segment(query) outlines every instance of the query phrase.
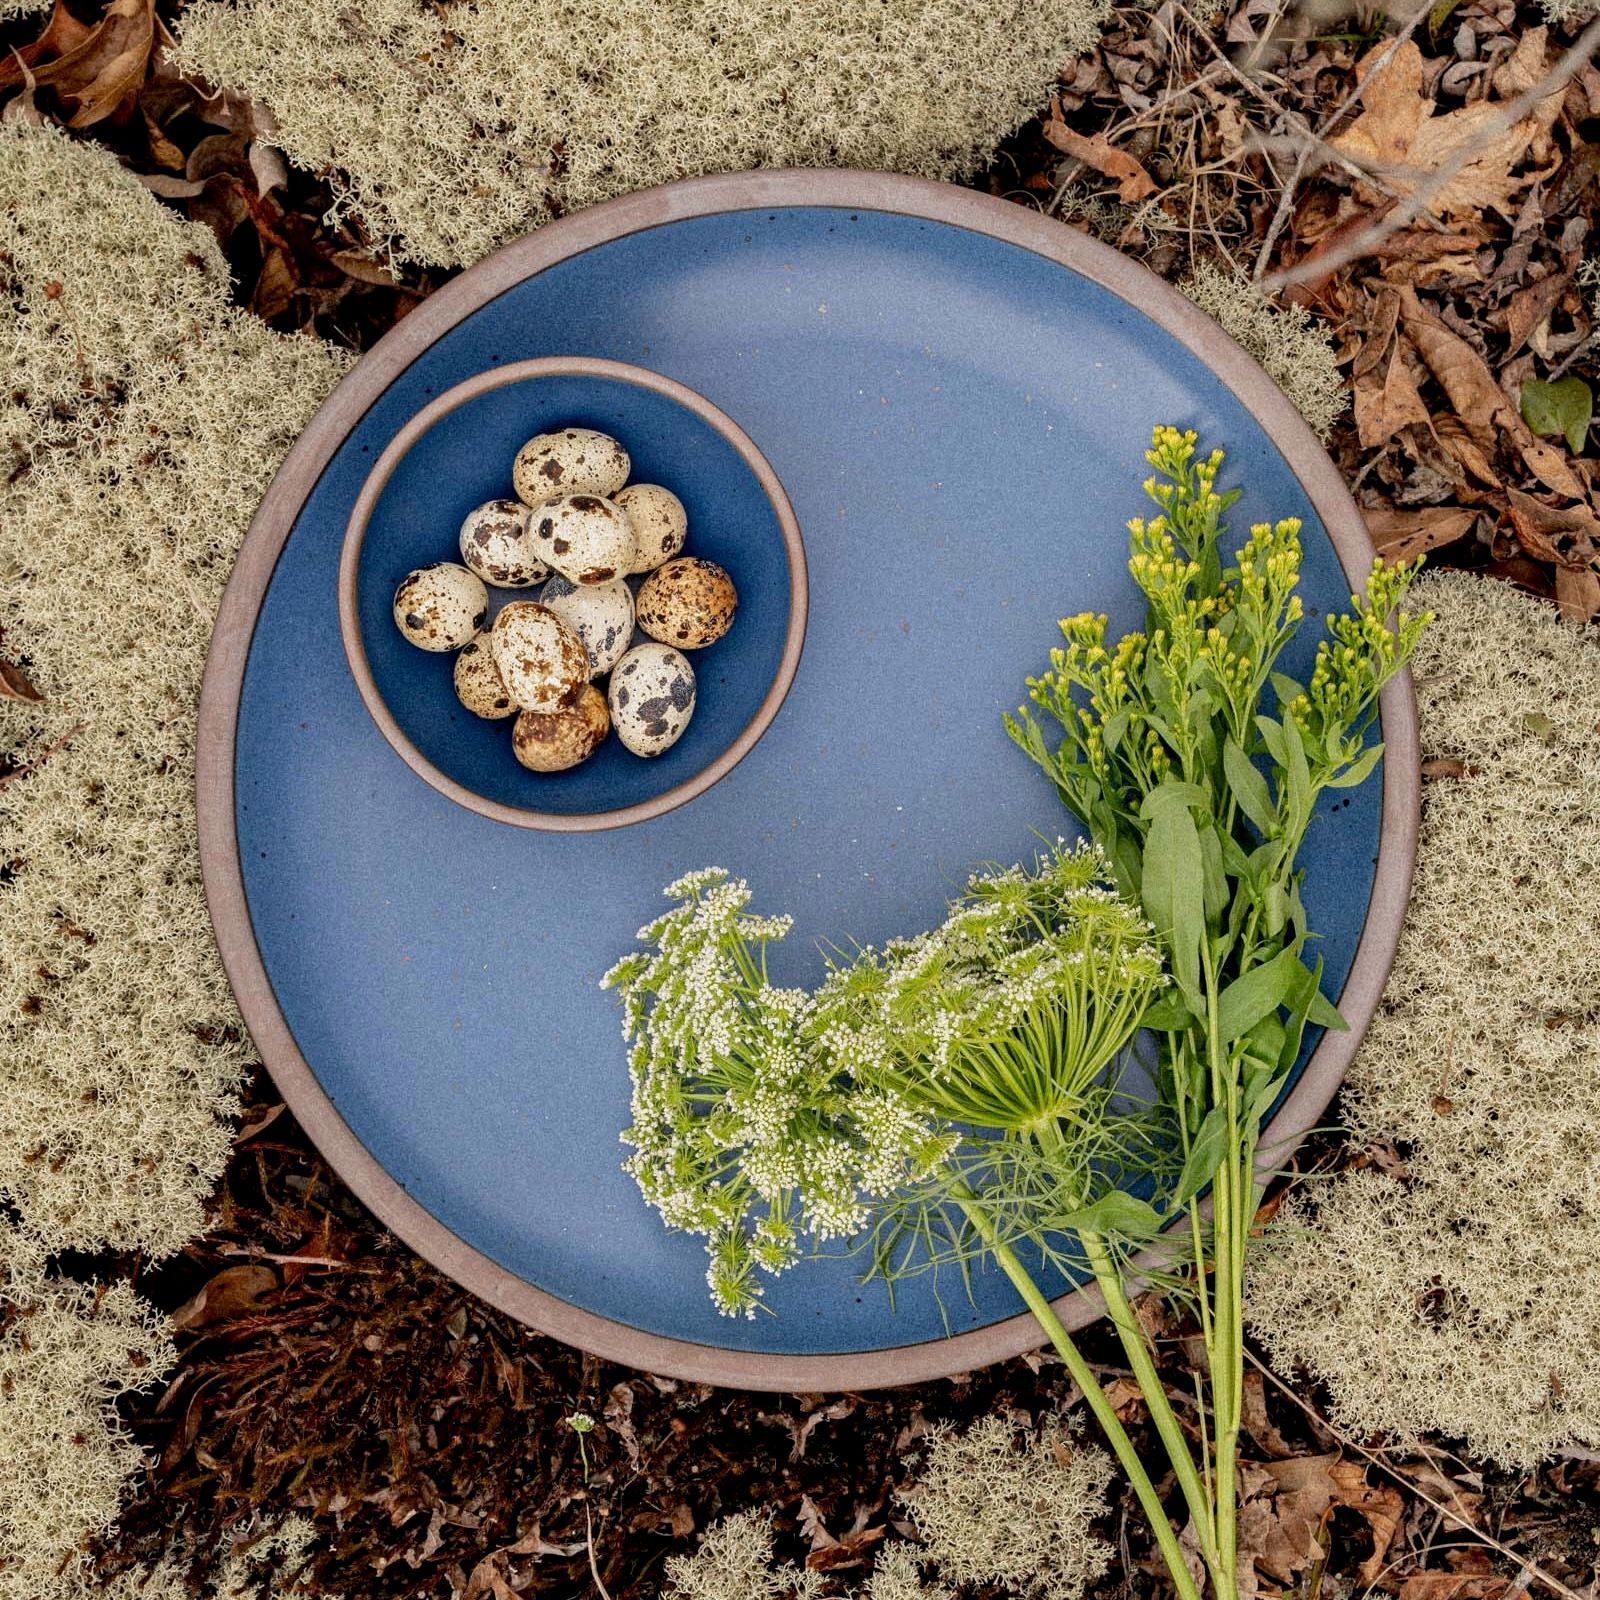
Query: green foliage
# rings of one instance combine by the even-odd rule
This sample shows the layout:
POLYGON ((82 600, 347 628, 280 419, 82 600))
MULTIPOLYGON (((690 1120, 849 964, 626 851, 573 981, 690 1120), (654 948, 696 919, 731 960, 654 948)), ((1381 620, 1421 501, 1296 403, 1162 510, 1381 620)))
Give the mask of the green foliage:
POLYGON ((552 218, 652 184, 708 173, 805 166, 862 167, 948 180, 973 173, 1006 135, 1036 113, 1062 65, 1094 45, 1106 0, 802 0, 778 6, 747 0, 465 0, 442 9, 413 0, 204 0, 182 16, 180 54, 188 71, 271 110, 283 150, 297 165, 334 174, 340 213, 352 216, 378 245, 410 260, 442 266, 465 264, 552 218))
POLYGON ((1562 435, 1573 455, 1580 454, 1585 444, 1593 412, 1593 396, 1589 386, 1582 378, 1572 375, 1551 383, 1529 378, 1521 386, 1520 405, 1522 417, 1534 433, 1542 437, 1562 435))
MULTIPOLYGON (((1225 567, 1223 515, 1238 496, 1216 490, 1223 453, 1196 461, 1196 435, 1158 427, 1147 459, 1156 472, 1144 485, 1160 514, 1130 522, 1130 572, 1147 600, 1145 629, 1106 647, 1106 618, 1085 613, 1061 623, 1067 646, 1054 650, 1048 672, 1029 682, 1030 700, 1057 730, 1054 742, 1028 707, 1006 722, 1013 740, 1050 775, 1065 805, 1087 825, 1115 863, 1123 890, 1139 897, 1168 950, 1176 992, 1145 1020, 1161 1037, 1161 1089, 1184 1159, 1169 1205, 1190 1207, 1194 1285, 1208 1357, 1214 1461, 1204 1454, 1198 1472, 1152 1372, 1140 1381, 1185 1492, 1215 1588, 1230 1594, 1235 1566, 1235 1460, 1243 1382, 1243 1263, 1259 1196, 1255 1167, 1260 1125, 1288 1079, 1308 1023, 1343 1026, 1304 956, 1309 937, 1297 857, 1321 793, 1362 783, 1382 753, 1368 738, 1383 685, 1405 666, 1428 619, 1399 609, 1416 568, 1377 566, 1348 612, 1330 619, 1305 686, 1277 669, 1301 621, 1299 522, 1256 525, 1225 567), (1207 1252, 1198 1195, 1209 1184, 1214 1212, 1207 1252)), ((1111 1308, 1137 1373, 1143 1360, 1142 1336, 1111 1308)))

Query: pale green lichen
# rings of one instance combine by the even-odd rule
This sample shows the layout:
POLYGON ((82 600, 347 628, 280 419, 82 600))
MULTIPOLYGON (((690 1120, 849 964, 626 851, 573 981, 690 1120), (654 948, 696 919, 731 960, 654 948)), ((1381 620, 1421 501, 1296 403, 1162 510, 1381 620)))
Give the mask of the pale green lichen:
POLYGON ((1337 367, 1331 336, 1325 324, 1299 305, 1280 307, 1263 297, 1244 272, 1226 270, 1202 261, 1179 287, 1199 308, 1207 313, 1268 372, 1320 438, 1327 440, 1336 421, 1349 408, 1350 398, 1337 367))
POLYGON ((44 702, 0 701, 0 747, 23 769, 0 788, 0 833, 9 867, 0 902, 0 1187, 36 1250, 138 1248, 161 1257, 196 1233, 229 1146, 230 1097, 250 1056, 211 937, 200 885, 193 815, 195 707, 212 622, 233 555, 276 464, 345 363, 319 341, 277 335, 229 304, 227 271, 210 231, 172 216, 103 150, 46 127, 0 125, 0 287, 9 311, 1 341, 9 397, 0 412, 0 654, 22 665, 44 702))
POLYGON ((1106 0, 795 0, 777 7, 750 0, 561 0, 466 0, 441 9, 409 0, 201 0, 184 16, 179 50, 187 70, 270 108, 284 152, 300 166, 329 171, 340 191, 339 207, 357 216, 372 238, 409 260, 440 265, 467 263, 553 216, 649 185, 700 174, 786 166, 854 166, 946 179, 965 176, 1043 102, 1059 67, 1094 43, 1106 0))
POLYGON ((1428 1432, 1462 1440, 1473 1454, 1524 1467, 1565 1448, 1600 1448, 1600 1150, 1593 1133, 1600 1120, 1600 637, 1502 585, 1450 573, 1425 577, 1416 600, 1438 613, 1417 654, 1417 686, 1425 760, 1438 764, 1425 791, 1417 874, 1399 950, 1384 1001, 1350 1072, 1342 1114, 1359 1138, 1398 1145, 1404 1169, 1375 1166, 1308 1189, 1285 1206, 1282 1225, 1259 1255, 1249 1294, 1255 1330, 1280 1363, 1302 1363, 1327 1383, 1336 1419, 1366 1435, 1381 1433, 1401 1443, 1428 1432))
MULTIPOLYGON (((961 1434, 943 1428, 930 1437, 917 1484, 902 1497, 922 1543, 895 1540, 882 1547, 858 1600, 952 1600, 961 1585, 997 1585, 1020 1600, 1077 1600, 1110 1566, 1113 1548, 1093 1530, 1104 1513, 1112 1463, 1102 1451, 1082 1446, 1054 1419, 1037 1433, 996 1417, 986 1417, 961 1434)), ((824 1591, 817 1573, 773 1560, 774 1537, 767 1518, 744 1511, 711 1528, 694 1555, 671 1558, 666 1567, 669 1600, 805 1600, 824 1591)))
POLYGON ((118 1511, 127 1478, 140 1466, 140 1452, 117 1421, 112 1405, 119 1397, 159 1382, 176 1357, 164 1320, 124 1283, 96 1290, 50 1274, 7 1239, 10 1249, 0 1274, 0 1462, 0 1600, 39 1600, 45 1596, 72 1596, 94 1590, 82 1553, 81 1541, 108 1528, 118 1511))

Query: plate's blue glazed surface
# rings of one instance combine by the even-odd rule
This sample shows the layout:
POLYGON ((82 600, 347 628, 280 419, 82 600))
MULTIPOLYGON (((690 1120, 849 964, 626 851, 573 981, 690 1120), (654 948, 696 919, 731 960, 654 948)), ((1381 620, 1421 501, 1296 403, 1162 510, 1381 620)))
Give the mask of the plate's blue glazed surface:
MULTIPOLYGON (((561 375, 532 378, 475 396, 439 419, 406 453, 380 495, 367 526, 357 573, 361 639, 377 692, 412 744, 445 775, 494 803, 565 814, 601 812, 648 802, 694 777, 727 748, 756 715, 780 665, 791 603, 787 555, 778 516, 755 473, 724 434, 669 396, 617 378, 561 375), (686 553, 720 563, 734 579, 740 600, 734 628, 713 646, 690 653, 699 688, 695 715, 680 740, 661 757, 643 761, 610 738, 590 760, 564 773, 533 776, 512 755, 510 721, 484 721, 463 709, 453 690, 454 654, 422 652, 403 638, 392 619, 392 595, 408 570, 437 561, 460 561, 457 531, 469 510, 489 499, 511 497, 511 464, 520 445, 535 433, 573 426, 596 428, 621 440, 631 455, 631 482, 663 484, 683 500, 694 534, 686 553)), ((490 590, 491 615, 509 600, 537 598, 538 590, 490 590)))
MULTIPOLYGON (((855 1351, 911 1343, 1014 1315, 1020 1304, 997 1273, 976 1279, 974 1307, 947 1283, 942 1310, 925 1279, 903 1285, 892 1313, 880 1286, 858 1287, 848 1261, 806 1263, 768 1291, 774 1316, 729 1323, 706 1300, 700 1242, 668 1234, 619 1169, 629 1085, 612 1001, 595 984, 660 905, 660 886, 690 868, 717 863, 752 881, 760 908, 793 912, 797 926, 776 968, 784 980, 816 976, 815 939, 874 941, 927 927, 974 864, 1029 857, 1038 837, 1073 831, 1049 787, 1004 737, 999 722, 1056 640, 1055 618, 1087 607, 1109 613, 1114 632, 1138 624, 1122 523, 1142 508, 1143 447, 1155 422, 1190 426, 1230 449, 1225 481, 1246 486, 1233 524, 1292 514, 1306 519, 1305 597, 1313 616, 1345 602, 1349 586, 1299 484, 1257 422, 1181 343, 1104 290, 1053 262, 975 232, 886 213, 792 207, 683 220, 628 236, 547 269, 468 317, 414 363, 356 427, 305 504, 262 607, 240 699, 236 762, 238 844, 255 937, 293 1037, 345 1120, 413 1197, 479 1250, 556 1296, 629 1325, 703 1343, 785 1352, 855 1351), (640 363, 688 384, 728 412, 764 451, 790 495, 806 540, 813 593, 806 650, 787 703, 754 752, 727 778, 679 812, 610 834, 531 834, 463 811, 408 771, 365 714, 342 655, 333 582, 345 521, 368 466, 414 410, 485 366, 539 355, 578 353, 640 363)), ((1354 956, 1374 875, 1381 796, 1374 780, 1314 824, 1305 897, 1335 995, 1354 956)), ((445 477, 436 487, 446 539, 465 486, 445 477)))

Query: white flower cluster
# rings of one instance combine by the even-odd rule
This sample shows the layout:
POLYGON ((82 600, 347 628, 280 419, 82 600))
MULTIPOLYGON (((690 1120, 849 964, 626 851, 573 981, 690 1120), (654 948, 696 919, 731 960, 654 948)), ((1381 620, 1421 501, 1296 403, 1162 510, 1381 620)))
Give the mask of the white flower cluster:
POLYGON ((1071 1120, 1163 982, 1161 959, 1138 912, 1106 886, 1107 864, 1094 848, 1058 849, 1030 873, 1019 868, 971 879, 969 893, 936 931, 861 952, 813 993, 768 983, 764 946, 790 932, 790 918, 750 915, 748 885, 717 868, 691 873, 666 888, 674 907, 639 933, 645 948, 619 961, 603 982, 621 995, 633 1088, 627 1169, 668 1224, 706 1237, 712 1298, 724 1313, 753 1315, 763 1289, 757 1273, 777 1274, 798 1260, 806 1244, 859 1236, 890 1197, 948 1165, 964 1140, 1071 1120))

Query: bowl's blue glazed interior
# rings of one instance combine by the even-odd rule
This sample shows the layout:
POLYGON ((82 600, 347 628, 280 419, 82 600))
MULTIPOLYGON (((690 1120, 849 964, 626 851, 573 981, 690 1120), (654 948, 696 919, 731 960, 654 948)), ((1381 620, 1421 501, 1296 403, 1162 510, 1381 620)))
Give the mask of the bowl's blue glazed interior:
MULTIPOLYGON (((420 437, 398 464, 372 511, 357 573, 361 636, 378 692, 407 737, 427 760, 453 781, 498 804, 563 814, 596 813, 644 803, 691 779, 726 749, 753 718, 779 667, 791 601, 787 559, 778 517, 755 474, 728 439, 701 417, 661 392, 619 379, 561 374, 531 378, 479 394, 449 412, 420 437), (512 754, 509 721, 484 721, 462 707, 452 686, 453 653, 426 653, 407 643, 391 620, 392 595, 408 571, 435 561, 460 561, 456 535, 467 512, 485 500, 511 496, 511 464, 518 448, 536 433, 571 426, 600 429, 621 441, 633 459, 631 481, 663 484, 684 502, 690 527, 685 553, 717 561, 732 575, 740 600, 734 627, 714 645, 691 653, 699 687, 695 714, 682 738, 660 758, 640 759, 611 737, 591 759, 566 772, 542 775, 522 768, 512 754)), ((507 600, 537 598, 535 590, 490 590, 490 615, 507 600)))

